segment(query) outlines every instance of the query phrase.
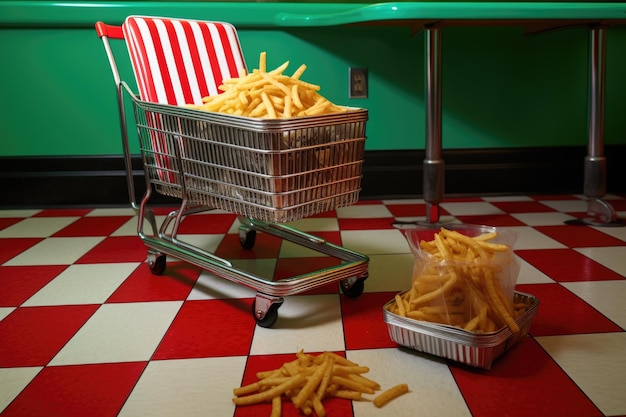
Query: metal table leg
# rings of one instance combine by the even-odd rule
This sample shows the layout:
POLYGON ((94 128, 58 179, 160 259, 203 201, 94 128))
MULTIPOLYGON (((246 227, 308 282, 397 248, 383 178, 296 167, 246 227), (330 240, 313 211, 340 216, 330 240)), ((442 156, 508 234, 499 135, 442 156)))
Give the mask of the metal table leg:
POLYGON ((583 219, 582 223, 599 226, 611 226, 624 225, 617 218, 615 211, 611 205, 602 199, 606 193, 606 159, 604 155, 604 121, 606 58, 606 44, 607 28, 600 26, 590 27, 589 43, 590 65, 589 71, 588 116, 588 148, 584 163, 584 194, 588 199, 587 214, 592 217, 583 219))
POLYGON ((426 65, 426 127, 425 158, 423 162, 423 195, 427 208, 427 223, 439 223, 440 212, 439 203, 443 200, 445 167, 442 157, 442 94, 441 89, 442 63, 441 54, 442 48, 441 27, 427 27, 425 31, 426 65))
MULTIPOLYGON (((589 135, 588 154, 585 160, 584 171, 584 193, 588 200, 588 214, 593 217, 581 220, 588 224, 608 226, 624 225, 618 219, 612 206, 601 198, 606 194, 606 159, 604 155, 604 104, 606 61, 606 28, 601 26, 591 27, 590 34, 589 122, 589 135)), ((423 195, 427 208, 426 217, 427 223, 438 223, 440 219, 440 203, 444 197, 445 166, 442 154, 442 28, 435 26, 425 27, 426 71, 426 129, 425 158, 423 162, 423 195)))

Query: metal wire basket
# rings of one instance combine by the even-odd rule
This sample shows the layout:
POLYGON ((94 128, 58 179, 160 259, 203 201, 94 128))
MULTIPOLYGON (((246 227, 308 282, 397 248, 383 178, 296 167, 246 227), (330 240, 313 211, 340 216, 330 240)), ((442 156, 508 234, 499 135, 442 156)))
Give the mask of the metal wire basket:
POLYGON ((358 202, 361 184, 367 110, 347 108, 344 113, 285 119, 261 119, 228 115, 140 101, 133 97, 137 128, 147 176, 159 193, 268 222, 284 223, 358 202))

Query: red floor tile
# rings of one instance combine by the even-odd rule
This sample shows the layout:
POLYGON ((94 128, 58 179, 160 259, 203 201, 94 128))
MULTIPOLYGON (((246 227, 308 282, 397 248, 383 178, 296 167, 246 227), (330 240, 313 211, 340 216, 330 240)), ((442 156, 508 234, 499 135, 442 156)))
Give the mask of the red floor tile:
POLYGON ((517 290, 531 294, 538 298, 540 303, 536 317, 532 321, 529 333, 534 337, 541 336, 611 332, 620 332, 622 329, 591 306, 559 284, 525 284, 517 286, 517 290))
POLYGON ((387 209, 391 212, 394 217, 417 217, 426 216, 427 212, 426 204, 391 204, 387 205, 387 209))
POLYGON ((172 262, 167 265, 166 270, 162 276, 158 276, 151 273, 147 263, 141 264, 118 288, 110 297, 107 301, 109 303, 132 302, 162 301, 185 300, 191 291, 202 270, 198 268, 182 262, 172 262))
POLYGON ((252 299, 237 299, 235 300, 209 300, 189 301, 185 302, 163 339, 154 356, 154 360, 165 359, 234 356, 248 355, 256 323, 252 315, 252 299))
POLYGON ((42 416, 51 417, 112 417, 118 414, 131 391, 146 366, 144 362, 120 363, 45 367, 8 407, 2 413, 2 417, 38 417, 42 416))
POLYGON ((127 262, 142 262, 146 260, 147 254, 147 248, 138 236, 116 236, 114 237, 108 237, 98 244, 79 259, 75 264, 127 262))
POLYGON ((4 264, 4 263, 30 248, 43 240, 42 238, 0 238, 0 264, 4 264))
POLYGON ((0 322, 0 367, 12 367, 45 366, 73 336, 76 332, 91 316, 97 309, 99 305, 81 305, 78 306, 24 307, 17 309, 0 322))
POLYGON ((626 246, 626 242, 623 241, 593 228, 589 227, 573 225, 559 225, 557 226, 539 226, 535 227, 538 231, 571 248, 594 247, 621 246, 626 246))
POLYGON ((394 218, 354 218, 350 219, 344 218, 340 218, 338 221, 341 230, 368 230, 393 229, 394 218))
POLYGON ((202 214, 186 216, 184 220, 181 223, 178 234, 223 234, 227 233, 235 221, 237 217, 235 214, 225 214, 212 213, 214 214, 206 215, 202 214))
POLYGON ((522 258, 556 281, 563 282, 608 280, 623 279, 623 277, 610 269, 572 249, 542 249, 540 250, 517 250, 516 253, 522 258))
POLYGON ((341 305, 343 321, 345 344, 347 350, 382 348, 394 347, 398 345, 390 339, 387 327, 382 318, 382 306, 394 297, 396 293, 365 293, 355 299, 348 298, 344 295, 341 296, 341 305))
POLYGON ((82 217, 54 234, 53 237, 66 237, 89 236, 108 236, 117 230, 131 218, 131 216, 101 216, 97 217, 82 217))
POLYGON ((67 266, 14 266, 0 267, 0 307, 18 307, 61 273, 67 266))
POLYGON ((169 206, 159 206, 151 207, 151 209, 154 213, 155 215, 162 216, 166 216, 168 215, 179 208, 179 206, 171 206, 167 205, 169 206))
POLYGON ((624 199, 619 199, 606 200, 613 208, 616 211, 626 211, 626 198, 622 198, 624 199))
POLYGON ((586 396, 537 343, 531 338, 525 338, 496 361, 490 371, 458 366, 451 366, 452 373, 473 415, 483 417, 553 417, 557 416, 578 417, 601 416, 603 415, 586 396))
POLYGON ((557 211, 537 201, 509 201, 505 202, 491 202, 492 205, 498 208, 507 213, 529 213, 548 212, 552 212, 557 211))

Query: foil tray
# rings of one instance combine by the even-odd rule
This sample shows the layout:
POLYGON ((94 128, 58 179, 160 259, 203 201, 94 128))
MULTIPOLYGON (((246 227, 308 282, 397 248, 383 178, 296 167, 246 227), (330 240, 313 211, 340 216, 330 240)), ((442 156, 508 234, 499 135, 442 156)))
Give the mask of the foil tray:
POLYGON ((395 303, 395 298, 383 305, 383 317, 388 329, 390 338, 399 345, 418 351, 453 360, 460 363, 479 368, 490 369, 495 360, 528 334, 531 322, 538 310, 539 300, 532 295, 515 291, 514 296, 515 303, 522 302, 528 305, 526 312, 519 317, 516 321, 520 328, 519 332, 514 334, 506 327, 494 332, 484 333, 469 332, 456 327, 416 320, 398 315, 389 311, 390 306, 395 303))

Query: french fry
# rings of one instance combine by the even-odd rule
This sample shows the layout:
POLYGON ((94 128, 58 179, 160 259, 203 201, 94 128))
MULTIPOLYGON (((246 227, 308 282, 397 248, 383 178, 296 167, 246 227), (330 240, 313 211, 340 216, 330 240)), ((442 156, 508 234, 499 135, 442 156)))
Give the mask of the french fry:
MULTIPOLYGON (((326 352, 316 355, 307 354, 301 351, 296 354, 296 359, 283 363, 279 368, 255 373, 258 380, 252 383, 233 389, 234 397, 231 401, 238 406, 247 406, 262 403, 271 403, 271 412, 270 417, 279 417, 282 412, 284 398, 289 399, 298 410, 304 415, 314 415, 318 417, 326 417, 327 413, 324 407, 324 399, 329 398, 336 398, 356 401, 364 399, 363 395, 372 395, 381 389, 380 384, 362 375, 370 371, 368 367, 357 364, 333 352, 326 352)), ((393 394, 388 393, 381 401, 389 401, 388 397, 393 394)))
POLYGON ((320 86, 306 82, 300 79, 307 67, 303 64, 290 76, 282 74, 289 65, 289 60, 271 71, 267 71, 267 63, 266 52, 261 52, 259 58, 259 68, 247 74, 243 70, 237 78, 225 79, 218 88, 222 93, 217 95, 202 97, 202 104, 196 105, 190 104, 186 107, 205 111, 218 112, 249 117, 268 118, 285 118, 320 115, 344 112, 348 110, 344 107, 337 106, 318 93, 320 86))
POLYGON ((233 398, 233 402, 237 405, 249 405, 272 400, 274 397, 279 396, 293 388, 301 385, 305 381, 305 377, 298 374, 279 385, 273 387, 268 390, 259 392, 255 394, 233 398))
POLYGON ((399 384, 385 391, 376 397, 373 401, 374 405, 379 408, 383 406, 392 400, 409 391, 407 384, 399 384))
POLYGON ((280 417, 282 414, 282 400, 281 396, 275 396, 272 400, 272 407, 270 417, 280 417))

